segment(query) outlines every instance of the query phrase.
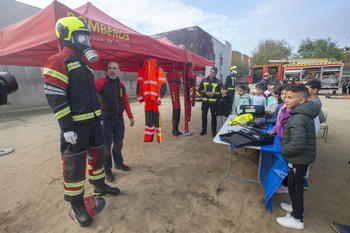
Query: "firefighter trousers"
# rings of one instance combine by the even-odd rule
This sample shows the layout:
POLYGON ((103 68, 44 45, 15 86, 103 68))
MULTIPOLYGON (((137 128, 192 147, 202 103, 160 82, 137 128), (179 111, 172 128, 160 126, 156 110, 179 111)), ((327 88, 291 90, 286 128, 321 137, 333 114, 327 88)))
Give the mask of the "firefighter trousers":
POLYGON ((214 103, 202 102, 202 108, 201 106, 202 114, 202 132, 205 133, 207 132, 207 119, 208 111, 210 108, 211 116, 211 126, 212 134, 216 134, 217 119, 216 118, 217 103, 215 101, 214 103))
POLYGON ((144 142, 149 142, 153 141, 153 137, 155 133, 156 134, 158 143, 161 143, 162 135, 161 120, 157 102, 151 101, 145 101, 145 125, 144 138, 144 142))
POLYGON ((103 165, 104 157, 103 130, 100 119, 95 118, 85 123, 74 125, 74 130, 77 135, 77 143, 73 144, 67 143, 64 138, 62 131, 61 134, 61 153, 63 161, 64 192, 64 199, 69 202, 75 202, 81 200, 84 195, 84 186, 86 179, 85 173, 86 169, 86 158, 88 161, 88 174, 89 182, 94 185, 98 185, 104 183, 105 177, 105 169, 103 165))

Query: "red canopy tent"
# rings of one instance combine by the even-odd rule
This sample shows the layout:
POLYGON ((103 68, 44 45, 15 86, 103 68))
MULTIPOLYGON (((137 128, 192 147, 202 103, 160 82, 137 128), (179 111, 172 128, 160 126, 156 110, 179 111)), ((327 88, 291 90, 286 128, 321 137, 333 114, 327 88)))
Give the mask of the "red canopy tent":
POLYGON ((207 59, 201 56, 195 54, 177 46, 166 37, 164 36, 159 40, 164 43, 175 47, 179 49, 183 49, 184 51, 187 55, 187 60, 188 62, 192 62, 194 70, 204 70, 205 68, 205 66, 214 66, 215 64, 215 62, 207 59))
POLYGON ((92 45, 99 55, 100 59, 97 63, 92 64, 92 67, 97 70, 103 70, 107 62, 111 60, 117 60, 123 71, 137 71, 139 65, 145 58, 150 57, 156 58, 165 70, 170 69, 175 64, 184 64, 191 61, 196 65, 196 70, 201 70, 205 69, 205 65, 213 65, 213 62, 188 52, 181 48, 163 43, 150 37, 137 32, 127 27, 101 11, 90 3, 88 3, 74 10, 55 0, 48 6, 33 16, 14 24, 0 30, 0 64, 8 65, 31 66, 36 66, 43 67, 48 57, 58 52, 58 48, 55 30, 55 25, 58 19, 63 17, 72 16, 80 17, 87 22, 91 29, 92 33, 90 40, 92 45))

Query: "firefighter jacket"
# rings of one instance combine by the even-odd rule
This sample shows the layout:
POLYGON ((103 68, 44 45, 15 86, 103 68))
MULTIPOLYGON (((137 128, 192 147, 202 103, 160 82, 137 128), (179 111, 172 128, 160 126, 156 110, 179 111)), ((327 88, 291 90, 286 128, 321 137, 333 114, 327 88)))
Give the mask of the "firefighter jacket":
POLYGON ((102 78, 95 81, 96 89, 102 98, 102 104, 101 108, 102 112, 102 118, 104 119, 113 120, 123 118, 123 114, 124 110, 125 110, 129 118, 133 118, 125 86, 118 77, 114 80, 109 78, 109 76, 104 77, 106 78, 102 78))
POLYGON ((220 80, 215 77, 212 81, 209 76, 201 81, 198 91, 202 94, 202 102, 214 103, 218 101, 216 100, 221 96, 220 89, 222 84, 220 80), (214 93, 214 96, 212 97, 207 96, 205 93, 206 92, 210 92, 214 93))
POLYGON ((160 105, 162 97, 165 95, 167 88, 167 83, 164 71, 162 69, 157 61, 153 57, 145 60, 139 69, 138 73, 137 92, 137 97, 139 102, 141 103, 144 101, 152 101, 156 102, 160 105))
POLYGON ((65 132, 74 130, 73 124, 78 123, 82 123, 94 118, 95 117, 100 117, 101 113, 99 102, 96 94, 96 90, 94 80, 94 73, 90 66, 81 59, 77 59, 76 51, 66 47, 64 47, 62 51, 50 57, 47 61, 44 67, 44 86, 45 92, 48 102, 54 113, 62 131, 65 132))
POLYGON ((225 85, 227 86, 229 91, 231 90, 235 90, 236 86, 236 79, 237 79, 235 74, 231 74, 227 76, 225 81, 225 85))

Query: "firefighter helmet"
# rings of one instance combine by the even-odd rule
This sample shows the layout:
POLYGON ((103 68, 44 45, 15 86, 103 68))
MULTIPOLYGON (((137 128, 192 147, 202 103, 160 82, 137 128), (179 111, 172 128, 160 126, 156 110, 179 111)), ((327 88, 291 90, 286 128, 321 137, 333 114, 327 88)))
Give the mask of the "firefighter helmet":
POLYGON ((71 41, 71 37, 73 32, 77 31, 86 32, 90 35, 91 31, 89 27, 86 22, 85 23, 82 19, 75 17, 66 17, 59 19, 56 24, 56 35, 59 40, 66 41, 71 41))
POLYGON ((237 73, 237 66, 233 65, 235 66, 232 66, 230 70, 231 72, 231 74, 236 75, 237 73))

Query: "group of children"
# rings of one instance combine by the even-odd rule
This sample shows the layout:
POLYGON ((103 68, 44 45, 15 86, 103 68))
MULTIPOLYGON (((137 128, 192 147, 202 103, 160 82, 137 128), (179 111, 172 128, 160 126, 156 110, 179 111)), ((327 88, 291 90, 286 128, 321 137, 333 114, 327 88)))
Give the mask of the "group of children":
POLYGON ((285 217, 276 218, 277 222, 283 226, 296 229, 304 229, 303 216, 303 193, 304 189, 308 189, 308 185, 306 179, 310 165, 315 160, 316 154, 316 136, 321 123, 325 121, 325 117, 322 110, 322 104, 320 99, 317 95, 322 86, 318 80, 313 80, 303 85, 271 83, 267 87, 259 82, 256 86, 256 91, 254 96, 250 97, 247 87, 242 85, 237 87, 236 90, 238 95, 235 99, 233 104, 226 97, 227 89, 224 85, 221 89, 222 96, 219 100, 219 105, 225 101, 225 105, 221 104, 221 110, 226 107, 225 111, 218 112, 218 119, 221 118, 218 122, 218 130, 223 125, 229 114, 237 115, 237 110, 242 105, 262 105, 265 109, 265 116, 270 124, 274 125, 273 129, 267 133, 272 134, 277 134, 281 141, 281 152, 288 164, 288 175, 277 189, 276 193, 289 193, 291 200, 291 204, 281 203, 280 205, 287 213, 285 217))

